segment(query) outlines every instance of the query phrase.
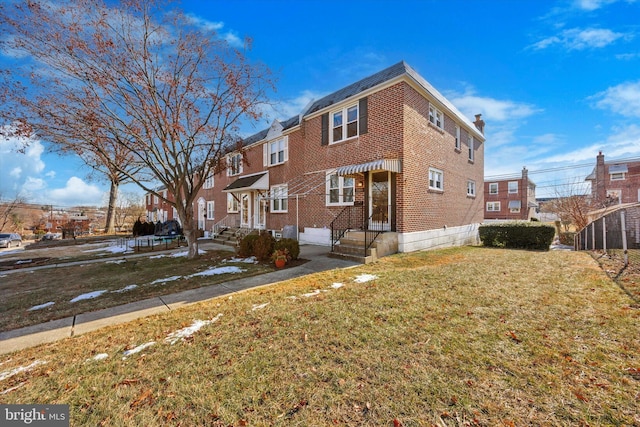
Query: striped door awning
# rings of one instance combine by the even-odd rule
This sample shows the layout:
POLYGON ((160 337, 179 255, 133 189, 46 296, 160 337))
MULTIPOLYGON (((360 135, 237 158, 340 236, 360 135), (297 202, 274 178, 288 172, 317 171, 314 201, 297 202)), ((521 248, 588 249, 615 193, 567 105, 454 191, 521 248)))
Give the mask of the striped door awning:
POLYGON ((402 173, 401 162, 399 159, 382 159, 360 164, 337 167, 336 171, 337 175, 343 176, 366 172, 370 171, 381 170, 389 171, 397 173, 402 173))

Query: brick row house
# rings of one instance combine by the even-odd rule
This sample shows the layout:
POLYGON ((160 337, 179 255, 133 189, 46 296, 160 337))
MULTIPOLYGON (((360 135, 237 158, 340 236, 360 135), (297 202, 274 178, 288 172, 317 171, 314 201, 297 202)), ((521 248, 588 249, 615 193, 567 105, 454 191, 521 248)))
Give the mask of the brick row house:
POLYGON ((537 218, 537 210, 538 206, 535 193, 536 187, 535 183, 528 178, 528 171, 525 166, 522 171, 520 178, 511 178, 496 180, 488 180, 484 182, 484 195, 485 203, 484 220, 522 220, 527 221, 533 218, 537 218))
POLYGON ((595 206, 603 207, 618 204, 640 202, 640 159, 634 159, 626 161, 609 161, 605 162, 605 155, 600 151, 596 158, 596 164, 592 172, 584 180, 591 182, 591 196, 595 206))
POLYGON ((267 230, 277 236, 298 238, 301 243, 333 245, 346 241, 345 230, 367 230, 391 237, 391 248, 385 252, 405 252, 434 247, 469 243, 477 241, 477 228, 483 219, 483 192, 478 190, 483 181, 484 163, 484 123, 478 114, 473 123, 405 62, 401 62, 311 103, 299 114, 284 121, 275 120, 270 127, 243 140, 243 151, 228 154, 226 171, 208 178, 199 195, 195 211, 198 227, 209 234, 225 228, 237 228, 267 230))

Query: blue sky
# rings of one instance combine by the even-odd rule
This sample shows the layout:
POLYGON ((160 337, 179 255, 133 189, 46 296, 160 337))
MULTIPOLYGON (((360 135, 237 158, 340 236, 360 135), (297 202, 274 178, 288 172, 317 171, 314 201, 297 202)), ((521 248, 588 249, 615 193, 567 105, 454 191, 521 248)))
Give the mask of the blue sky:
MULTIPOLYGON (((404 60, 473 120, 473 115, 481 112, 485 121, 485 176, 519 175, 524 165, 530 170, 530 177, 538 186, 537 197, 547 197, 583 189, 585 176, 590 172, 600 149, 608 160, 640 158, 640 1, 614 0, 501 0, 349 1, 256 1, 182 0, 181 8, 198 24, 217 31, 217 35, 241 47, 245 36, 254 40, 249 58, 265 63, 275 74, 277 92, 272 95, 274 109, 267 109, 263 121, 243 128, 247 135, 266 127, 274 118, 285 119, 299 113, 307 103, 398 62, 404 60)), ((5 199, 20 189, 36 202, 65 206, 80 204, 104 204, 107 183, 87 179, 88 169, 72 158, 52 156, 36 145, 29 155, 10 154, 7 141, 1 143, 0 192, 5 199), (11 173, 13 164, 19 165, 21 170, 11 173)), ((131 186, 123 191, 136 191, 131 186)))

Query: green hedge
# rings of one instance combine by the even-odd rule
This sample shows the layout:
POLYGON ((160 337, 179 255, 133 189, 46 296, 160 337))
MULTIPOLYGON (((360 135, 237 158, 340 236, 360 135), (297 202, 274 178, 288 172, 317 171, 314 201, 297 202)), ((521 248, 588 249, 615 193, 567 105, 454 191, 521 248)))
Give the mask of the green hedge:
POLYGON ((484 246, 492 247, 525 249, 540 250, 548 250, 553 240, 555 233, 555 228, 549 225, 545 225, 538 223, 519 222, 515 223, 504 223, 485 225, 479 226, 479 236, 484 246))
POLYGON ((289 238, 283 238, 275 242, 274 250, 287 249, 290 255, 292 260, 298 259, 300 251, 299 243, 297 240, 289 238))

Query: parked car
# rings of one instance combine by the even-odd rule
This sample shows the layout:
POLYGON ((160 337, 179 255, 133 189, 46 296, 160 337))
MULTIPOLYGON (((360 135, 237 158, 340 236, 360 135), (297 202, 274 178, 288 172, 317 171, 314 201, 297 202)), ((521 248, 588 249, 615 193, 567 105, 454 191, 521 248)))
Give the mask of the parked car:
POLYGON ((22 244, 22 240, 20 235, 16 233, 4 233, 0 235, 0 247, 9 248, 13 246, 20 247, 22 244))

